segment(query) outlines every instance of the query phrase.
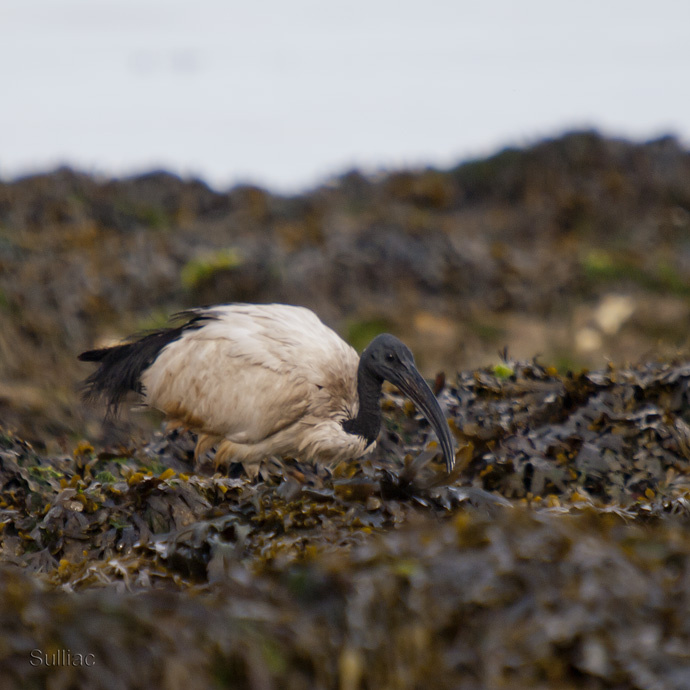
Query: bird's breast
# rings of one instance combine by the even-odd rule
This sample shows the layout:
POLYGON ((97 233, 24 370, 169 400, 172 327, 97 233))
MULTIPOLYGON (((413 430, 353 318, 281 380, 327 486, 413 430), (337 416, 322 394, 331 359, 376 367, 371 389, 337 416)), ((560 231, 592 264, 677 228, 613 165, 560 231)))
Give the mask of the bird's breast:
POLYGON ((371 444, 362 436, 346 432, 341 423, 334 419, 318 420, 307 429, 303 429, 300 433, 300 439, 297 451, 304 456, 327 462, 338 462, 342 460, 349 460, 359 458, 371 451, 375 446, 375 441, 371 444))

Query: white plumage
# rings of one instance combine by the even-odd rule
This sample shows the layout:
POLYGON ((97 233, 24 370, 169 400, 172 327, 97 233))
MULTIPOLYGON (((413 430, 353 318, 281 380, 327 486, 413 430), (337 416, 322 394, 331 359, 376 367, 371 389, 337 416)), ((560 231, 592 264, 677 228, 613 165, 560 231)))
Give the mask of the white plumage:
POLYGON ((413 379, 414 386, 407 391, 425 410, 441 439, 447 464, 453 465, 447 426, 439 431, 439 406, 416 370, 410 350, 392 336, 379 336, 362 355, 362 365, 356 351, 306 308, 283 305, 230 304, 192 310, 183 314, 189 319, 183 326, 162 330, 123 345, 82 353, 81 360, 101 362, 101 367, 87 381, 89 393, 107 396, 111 405, 117 405, 129 388, 142 393, 144 403, 163 412, 170 419, 198 433, 197 457, 216 445, 216 462, 257 463, 271 455, 289 456, 330 461, 360 457, 373 448, 380 423, 379 397, 384 377, 404 387, 413 379), (360 398, 366 399, 367 409, 360 412, 360 398), (388 371, 392 367, 403 370, 403 374, 388 371))
POLYGON ((367 447, 362 438, 345 432, 341 422, 356 415, 358 408, 356 375, 359 358, 356 352, 307 309, 282 305, 223 305, 205 312, 217 319, 196 330, 189 330, 179 339, 166 346, 151 367, 141 375, 145 402, 200 433, 199 451, 217 444, 216 460, 231 459, 242 462, 256 462, 270 455, 295 454, 332 460, 363 455, 367 447))

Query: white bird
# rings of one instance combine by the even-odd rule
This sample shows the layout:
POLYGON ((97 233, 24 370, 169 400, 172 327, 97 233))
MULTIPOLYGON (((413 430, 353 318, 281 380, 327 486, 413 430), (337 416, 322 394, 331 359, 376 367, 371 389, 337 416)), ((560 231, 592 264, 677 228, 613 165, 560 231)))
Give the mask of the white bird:
POLYGON ((142 394, 144 404, 160 410, 170 419, 198 433, 196 459, 216 445, 216 464, 233 461, 252 465, 272 455, 306 458, 330 462, 361 457, 373 449, 381 426, 380 396, 384 379, 394 384, 418 406, 433 428, 439 440, 448 471, 454 466, 453 444, 447 422, 431 389, 416 369, 412 352, 399 340, 390 334, 377 335, 360 356, 332 330, 324 325, 310 309, 285 305, 228 304, 189 310, 176 316, 187 318, 182 325, 158 330, 121 345, 87 351, 78 356, 80 360, 100 363, 100 367, 86 380, 86 396, 105 397, 111 410, 118 406, 130 390, 142 394))

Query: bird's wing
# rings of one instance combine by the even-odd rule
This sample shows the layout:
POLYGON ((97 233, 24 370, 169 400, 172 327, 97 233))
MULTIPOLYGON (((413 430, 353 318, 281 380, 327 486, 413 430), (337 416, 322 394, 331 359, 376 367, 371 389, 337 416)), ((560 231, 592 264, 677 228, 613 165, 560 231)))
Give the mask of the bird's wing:
POLYGON ((224 305, 195 312, 209 318, 200 328, 185 331, 179 339, 166 346, 142 376, 146 402, 197 430, 227 437, 238 443, 258 442, 294 423, 307 414, 333 415, 337 405, 356 406, 356 370, 358 358, 355 352, 309 310, 281 305, 224 305))

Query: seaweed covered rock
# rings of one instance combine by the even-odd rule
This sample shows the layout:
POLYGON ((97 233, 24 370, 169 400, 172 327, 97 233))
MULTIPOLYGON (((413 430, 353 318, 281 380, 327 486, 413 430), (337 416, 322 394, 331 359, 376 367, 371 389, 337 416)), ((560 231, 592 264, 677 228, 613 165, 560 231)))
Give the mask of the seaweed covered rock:
POLYGON ((60 686, 99 688, 202 688, 217 685, 233 688, 376 687, 505 688, 560 687, 684 689, 689 676, 690 542, 686 526, 672 522, 640 526, 592 509, 578 516, 556 516, 515 507, 496 510, 490 518, 470 508, 443 522, 424 515, 404 527, 372 537, 350 548, 312 555, 301 562, 254 570, 231 553, 222 578, 209 585, 185 585, 184 593, 137 584, 136 593, 105 587, 75 594, 41 585, 24 571, 4 565, 0 570, 0 658, 4 687, 60 686), (94 662, 65 663, 65 654, 94 662))
POLYGON ((660 510, 687 511, 688 505, 685 496, 690 489, 690 367, 685 361, 650 362, 624 368, 609 367, 605 370, 560 376, 551 368, 541 366, 535 362, 529 364, 511 363, 505 366, 507 373, 487 370, 458 377, 457 387, 450 389, 448 400, 458 425, 458 436, 474 446, 474 455, 470 470, 482 487, 512 497, 526 497, 532 500, 550 499, 553 504, 563 500, 592 501, 654 512, 660 510))

